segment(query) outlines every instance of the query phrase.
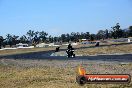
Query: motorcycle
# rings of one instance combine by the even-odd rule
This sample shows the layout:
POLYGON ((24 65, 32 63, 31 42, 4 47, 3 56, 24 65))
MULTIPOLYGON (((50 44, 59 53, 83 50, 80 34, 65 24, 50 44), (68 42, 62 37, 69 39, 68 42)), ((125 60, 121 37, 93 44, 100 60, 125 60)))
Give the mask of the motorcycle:
POLYGON ((74 50, 75 49, 68 49, 67 51, 66 49, 67 56, 68 58, 73 57, 75 57, 74 50))

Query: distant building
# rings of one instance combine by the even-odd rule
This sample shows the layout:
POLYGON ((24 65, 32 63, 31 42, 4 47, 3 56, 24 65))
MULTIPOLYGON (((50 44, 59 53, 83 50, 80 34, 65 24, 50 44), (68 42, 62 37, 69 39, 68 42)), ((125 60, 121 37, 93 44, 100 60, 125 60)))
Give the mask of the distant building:
POLYGON ((45 43, 39 43, 41 44, 37 44, 36 47, 48 47, 50 45, 45 43))
POLYGON ((39 43, 41 44, 37 44, 36 47, 43 47, 56 46, 60 46, 60 44, 52 43, 47 43, 49 44, 45 43, 39 43))
POLYGON ((98 41, 91 41, 88 39, 79 39, 79 42, 82 44, 94 44, 98 41))
POLYGON ((29 46, 28 44, 24 44, 20 43, 15 45, 17 46, 15 47, 20 48, 34 48, 34 46, 29 46))

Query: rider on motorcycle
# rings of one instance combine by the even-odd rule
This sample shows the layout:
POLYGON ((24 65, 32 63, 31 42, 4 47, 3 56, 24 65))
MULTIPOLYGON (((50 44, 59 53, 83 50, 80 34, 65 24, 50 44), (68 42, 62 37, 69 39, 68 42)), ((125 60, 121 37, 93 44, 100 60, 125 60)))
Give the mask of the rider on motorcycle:
POLYGON ((74 51, 74 47, 73 49, 70 43, 67 48, 69 48, 65 51, 67 52, 67 56, 70 57, 75 57, 75 54, 73 53, 74 51))

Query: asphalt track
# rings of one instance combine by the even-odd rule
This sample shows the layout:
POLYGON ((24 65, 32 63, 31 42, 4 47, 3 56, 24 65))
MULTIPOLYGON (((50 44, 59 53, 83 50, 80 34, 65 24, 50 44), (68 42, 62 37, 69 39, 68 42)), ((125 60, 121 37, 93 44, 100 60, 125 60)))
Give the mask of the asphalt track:
MULTIPOLYGON (((50 56, 53 52, 54 54, 54 50, 50 50, 52 51, 46 51, 36 52, 28 53, 20 54, 10 55, 0 56, 0 59, 33 59, 31 60, 36 59, 40 60, 39 59, 44 60, 48 59, 46 60, 86 60, 97 61, 95 60, 99 61, 97 60, 102 61, 111 61, 126 62, 132 62, 132 54, 128 54, 118 55, 104 55, 90 56, 77 56, 74 58, 68 58, 65 56, 50 56)), ((64 51, 63 49, 62 51, 64 51)))

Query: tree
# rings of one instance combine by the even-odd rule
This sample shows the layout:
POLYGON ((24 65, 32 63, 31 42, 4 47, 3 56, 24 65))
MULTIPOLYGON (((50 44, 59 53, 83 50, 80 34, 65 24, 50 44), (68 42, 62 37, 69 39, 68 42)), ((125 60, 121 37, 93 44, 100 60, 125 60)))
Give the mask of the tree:
POLYGON ((66 42, 68 42, 72 39, 70 39, 70 36, 67 32, 66 37, 66 42))
POLYGON ((97 34, 97 38, 100 39, 104 39, 105 37, 105 31, 101 30, 99 30, 97 34))
POLYGON ((80 37, 80 33, 78 32, 76 33, 76 37, 77 43, 79 41, 80 37))
POLYGON ((13 43, 12 41, 13 39, 12 35, 8 34, 6 36, 7 44, 11 45, 9 46, 12 47, 13 43))
POLYGON ((109 32, 106 28, 105 33, 105 38, 108 39, 109 37, 109 32))
POLYGON ((116 29, 116 33, 118 38, 124 37, 123 36, 123 31, 124 30, 120 29, 120 26, 118 22, 115 27, 116 29))
POLYGON ((91 34, 90 37, 91 42, 92 41, 96 39, 96 35, 95 34, 91 34))
POLYGON ((35 32, 31 30, 30 29, 27 33, 27 34, 29 37, 31 43, 34 36, 35 36, 35 32))
POLYGON ((49 38, 49 42, 52 43, 53 43, 54 39, 50 34, 49 38))
POLYGON ((33 39, 32 45, 33 44, 35 48, 36 46, 39 42, 39 36, 38 38, 36 34, 33 39))
POLYGON ((88 32, 86 32, 85 38, 88 39, 90 39, 90 33, 88 32))
POLYGON ((24 35, 20 37, 20 43, 27 43, 28 41, 27 37, 24 35))
POLYGON ((129 29, 129 36, 132 37, 132 26, 130 26, 129 29))
POLYGON ((39 31, 35 31, 37 32, 34 32, 34 35, 38 37, 39 35, 39 31))
POLYGON ((121 31, 123 31, 123 38, 128 38, 129 36, 129 30, 126 29, 121 31))
POLYGON ((0 38, 0 50, 3 44, 4 39, 1 35, 0 38))
POLYGON ((43 31, 41 32, 39 32, 39 37, 42 41, 43 42, 47 41, 46 40, 47 35, 48 37, 48 33, 47 33, 43 31))
POLYGON ((59 42, 59 38, 57 37, 55 37, 53 38, 54 42, 59 42))
POLYGON ((62 42, 66 42, 66 35, 64 34, 62 34, 61 37, 62 42))
POLYGON ((85 36, 86 38, 85 33, 81 32, 80 36, 82 40, 83 39, 86 39, 85 36))
POLYGON ((17 39, 19 38, 19 36, 13 35, 12 38, 12 44, 15 45, 19 42, 18 41, 17 39))
POLYGON ((75 38, 76 34, 77 33, 73 32, 70 34, 71 41, 75 41, 74 42, 76 41, 76 36, 75 38))
POLYGON ((123 37, 123 32, 120 28, 120 26, 118 22, 116 25, 117 26, 111 27, 113 30, 112 32, 111 30, 112 36, 113 37, 116 39, 116 38, 120 38, 123 37))

